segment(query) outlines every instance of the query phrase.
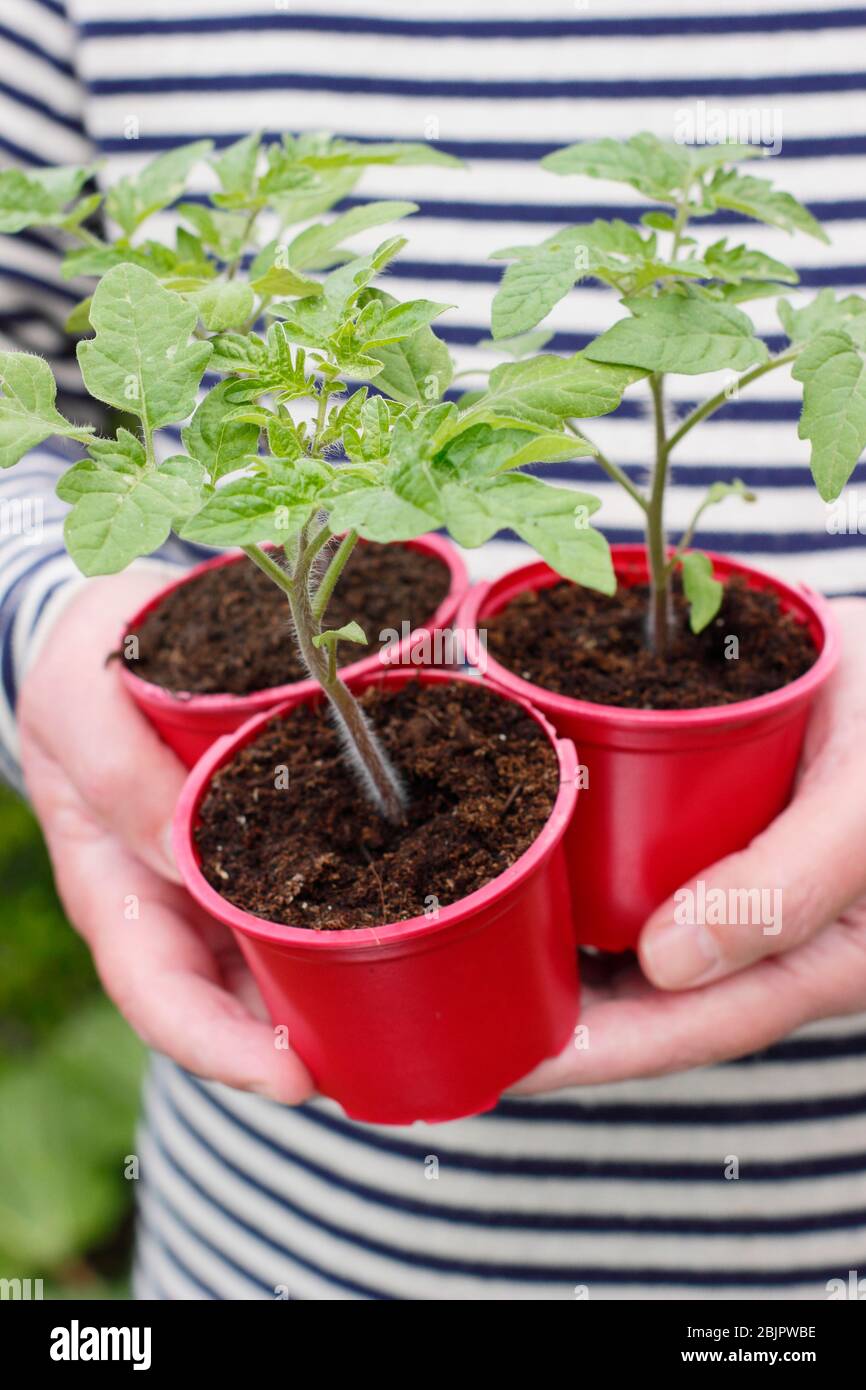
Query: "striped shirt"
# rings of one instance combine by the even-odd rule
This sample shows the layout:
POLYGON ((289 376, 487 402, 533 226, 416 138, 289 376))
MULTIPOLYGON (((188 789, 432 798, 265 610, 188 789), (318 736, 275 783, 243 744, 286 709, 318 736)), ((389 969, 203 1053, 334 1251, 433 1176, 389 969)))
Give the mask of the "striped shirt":
MULTIPOLYGON (((501 266, 486 259, 497 247, 540 240, 564 223, 616 216, 633 222, 645 208, 639 195, 617 185, 558 179, 537 169, 541 155, 569 141, 650 130, 667 139, 723 117, 779 149, 771 173, 828 225, 830 247, 720 214, 697 225, 699 243, 745 232, 757 248, 796 265, 805 289, 859 290, 866 279, 866 72, 866 8, 794 0, 662 0, 570 4, 563 0, 439 0, 403 6, 381 0, 333 0, 318 8, 275 0, 5 0, 0 15, 0 157, 17 164, 104 160, 99 177, 108 184, 156 152, 205 135, 225 144, 260 125, 269 135, 323 129, 357 139, 432 139, 471 167, 371 169, 355 199, 405 197, 418 202, 406 255, 392 269, 400 296, 430 295, 456 306, 440 327, 462 371, 490 363, 480 348, 501 266)), ((142 1298, 336 1298, 473 1299, 826 1297, 826 1281, 866 1265, 866 1017, 817 1023, 755 1057, 681 1075, 503 1102, 493 1114, 442 1126, 399 1129, 353 1124, 329 1101, 292 1109, 190 1077, 164 1058, 153 1062, 143 1121, 137 1288, 142 1298)), ((785 371, 775 373, 687 437, 674 468, 668 512, 672 529, 684 525, 707 482, 741 477, 760 494, 749 509, 732 502, 712 513, 702 542, 832 593, 866 593, 866 537, 831 526, 809 478, 807 445, 796 438, 797 390, 785 371)), ((3 533, 0 557, 0 757, 6 778, 17 781, 14 698, 29 657, 75 581, 60 535, 63 511, 51 489, 71 450, 46 444, 0 481, 3 533)), ((83 420, 89 410, 62 326, 69 309, 90 287, 61 280, 54 238, 37 231, 0 240, 0 345, 45 352, 56 367, 66 411, 83 420)), ((614 297, 594 284, 580 285, 552 314, 552 351, 574 352, 610 322, 614 297)), ((592 429, 599 445, 641 479, 649 453, 649 426, 639 390, 592 429)), ((547 474, 593 489, 602 499, 601 525, 613 541, 641 538, 633 504, 586 460, 547 468, 547 474)), ((493 575, 525 558, 521 546, 504 538, 466 556, 474 576, 493 575)), ((749 307, 771 348, 782 341, 770 299, 749 307)), ((677 411, 695 402, 696 380, 674 377, 669 394, 677 411)), ((163 557, 188 564, 192 550, 173 542, 163 557)))

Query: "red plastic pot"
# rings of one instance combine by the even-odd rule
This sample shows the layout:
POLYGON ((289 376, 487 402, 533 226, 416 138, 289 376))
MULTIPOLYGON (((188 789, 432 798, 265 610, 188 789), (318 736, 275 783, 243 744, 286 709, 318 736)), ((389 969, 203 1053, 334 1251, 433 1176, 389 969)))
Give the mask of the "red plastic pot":
MULTIPOLYGON (((202 753, 220 736, 233 732, 256 714, 273 708, 296 694, 304 695, 318 688, 312 679, 268 688, 248 695, 216 694, 199 695, 171 692, 136 675, 125 662, 120 662, 121 678, 129 694, 160 735, 187 767, 191 767, 202 753)), ((397 665, 430 634, 450 627, 468 586, 466 569, 459 552, 447 538, 431 533, 405 544, 410 548, 438 558, 448 567, 451 579, 448 593, 426 624, 414 630, 390 653, 389 664, 397 665)), ((190 570, 158 592, 127 623, 123 634, 138 627, 175 589, 213 568, 248 561, 242 552, 235 551, 215 556, 190 570)), ((347 678, 381 669, 379 653, 373 653, 342 668, 342 675, 347 678)))
MULTIPOLYGON (((789 685, 760 697, 725 706, 679 711, 635 710, 597 704, 556 694, 514 675, 488 654, 485 669, 501 686, 544 711, 558 733, 574 741, 587 779, 566 841, 577 941, 617 952, 635 946, 643 923, 656 907, 703 868, 744 847, 778 815, 790 797, 811 704, 837 664, 838 640, 827 602, 805 586, 792 586, 721 555, 711 555, 715 575, 722 580, 737 574, 755 588, 772 589, 784 609, 806 625, 820 655, 811 669, 789 685)), ((456 622, 459 629, 480 628, 524 590, 545 588, 561 580, 547 565, 538 561, 470 590, 456 622)), ((646 555, 642 545, 618 545, 611 548, 619 582, 629 586, 648 581, 646 555)))
MULTIPOLYGON (((569 889, 562 842, 577 800, 576 756, 571 742, 557 738, 544 716, 518 700, 549 737, 560 764, 560 788, 549 820, 531 847, 504 873, 458 903, 440 908, 436 919, 422 916, 377 927, 335 932, 273 924, 237 908, 221 897, 201 875, 194 836, 199 806, 213 775, 275 717, 289 718, 297 704, 320 700, 322 692, 295 691, 291 699, 214 744, 189 775, 176 810, 174 852, 189 893, 206 912, 231 929, 260 988, 273 1023, 288 1025, 290 1044, 309 1068, 321 1093, 338 1100, 350 1118, 381 1124, 446 1121, 491 1109, 504 1089, 563 1047, 575 1026, 577 1010, 577 962, 570 922, 569 889)), ((474 677, 430 669, 402 670, 356 677, 349 683, 357 690, 374 683, 474 681, 474 677)), ((505 700, 514 698, 490 684, 505 700)))

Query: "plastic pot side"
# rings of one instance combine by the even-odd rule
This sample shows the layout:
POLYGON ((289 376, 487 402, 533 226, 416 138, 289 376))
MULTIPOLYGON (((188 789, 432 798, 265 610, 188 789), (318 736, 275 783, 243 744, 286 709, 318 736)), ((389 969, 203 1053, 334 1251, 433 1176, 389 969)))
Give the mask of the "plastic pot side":
MULTIPOLYGON (((811 705, 836 666, 840 647, 827 601, 804 585, 794 586, 721 555, 711 557, 716 577, 743 576, 752 587, 773 590, 783 609, 805 623, 820 655, 811 669, 789 685, 759 697, 730 705, 681 711, 634 710, 592 703, 555 694, 519 677, 487 655, 486 674, 516 696, 530 701, 549 718, 557 733, 574 741, 587 779, 566 842, 577 942, 615 952, 634 947, 647 916, 680 886, 719 859, 748 845, 783 809, 791 794, 811 705)), ((545 588, 561 580, 545 563, 535 562, 470 590, 458 616, 459 629, 480 628, 524 590, 545 588)), ((648 581, 646 557, 642 545, 612 546, 616 575, 627 586, 648 581)))
MULTIPOLYGON (((503 1090, 563 1047, 576 1024, 578 983, 563 840, 577 801, 577 764, 573 745, 557 736, 541 714, 517 700, 545 732, 557 754, 561 783, 549 820, 529 849, 502 874, 458 903, 440 908, 436 917, 422 916, 373 928, 334 932, 273 924, 237 908, 220 896, 202 876, 194 836, 200 805, 214 773, 257 736, 271 718, 287 718, 299 703, 322 699, 319 690, 300 693, 214 744, 192 771, 181 794, 175 821, 175 854, 187 888, 200 907, 232 930, 260 989, 274 1025, 287 1025, 290 1044, 311 1071, 320 1092, 337 1100, 352 1119, 381 1124, 447 1121, 493 1108, 503 1090)), ((401 670, 356 676, 351 683, 356 691, 376 682, 398 687, 415 678, 426 684, 456 681, 475 683, 475 677, 430 669, 401 670)), ((487 684, 506 700, 515 698, 495 685, 487 684)))
MULTIPOLYGON (((171 692, 136 675, 124 661, 119 662, 120 675, 127 692, 180 759, 189 768, 218 737, 235 731, 256 714, 273 708, 297 693, 303 696, 318 689, 313 679, 272 687, 246 695, 220 694, 197 695, 171 692)), ((450 627, 469 586, 466 568, 456 547, 446 538, 433 533, 405 543, 406 547, 439 558, 451 573, 449 591, 429 620, 402 640, 391 655, 390 664, 397 665, 419 647, 427 635, 450 627)), ((121 637, 138 626, 176 589, 209 570, 231 564, 250 563, 241 551, 232 551, 209 558, 164 587, 130 618, 121 637)), ((373 653, 341 669, 344 679, 382 669, 379 653, 373 653)))

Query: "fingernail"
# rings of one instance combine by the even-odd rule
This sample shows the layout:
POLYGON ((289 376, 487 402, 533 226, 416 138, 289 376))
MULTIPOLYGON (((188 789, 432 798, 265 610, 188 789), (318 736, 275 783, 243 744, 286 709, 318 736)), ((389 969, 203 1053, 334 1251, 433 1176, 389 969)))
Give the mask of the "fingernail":
POLYGON ((679 988, 696 985, 712 977, 717 971, 720 961, 720 954, 714 937, 701 925, 671 923, 654 930, 640 946, 645 963, 654 982, 663 988, 679 988))

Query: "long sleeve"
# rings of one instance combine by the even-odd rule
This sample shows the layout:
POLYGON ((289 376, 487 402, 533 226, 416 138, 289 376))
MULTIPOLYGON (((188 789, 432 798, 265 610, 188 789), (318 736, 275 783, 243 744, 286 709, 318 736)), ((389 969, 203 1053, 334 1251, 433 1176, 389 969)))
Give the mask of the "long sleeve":
MULTIPOLYGON (((85 582, 64 550, 63 519, 68 508, 54 496, 58 476, 80 452, 80 446, 49 440, 0 476, 0 778, 21 790, 14 711, 23 673, 45 635, 77 585, 85 582)), ((83 123, 84 92, 75 70, 75 32, 62 5, 44 0, 6 0, 0 22, 0 167, 87 163, 95 157, 83 123)), ((63 327, 70 310, 92 287, 85 281, 65 281, 61 273, 62 241, 49 231, 27 230, 15 236, 0 236, 0 350, 38 352, 50 362, 58 383, 58 407, 73 420, 104 425, 97 408, 84 392, 71 339, 63 327)), ((173 541, 161 549, 157 559, 182 564, 200 557, 201 550, 173 541)))

